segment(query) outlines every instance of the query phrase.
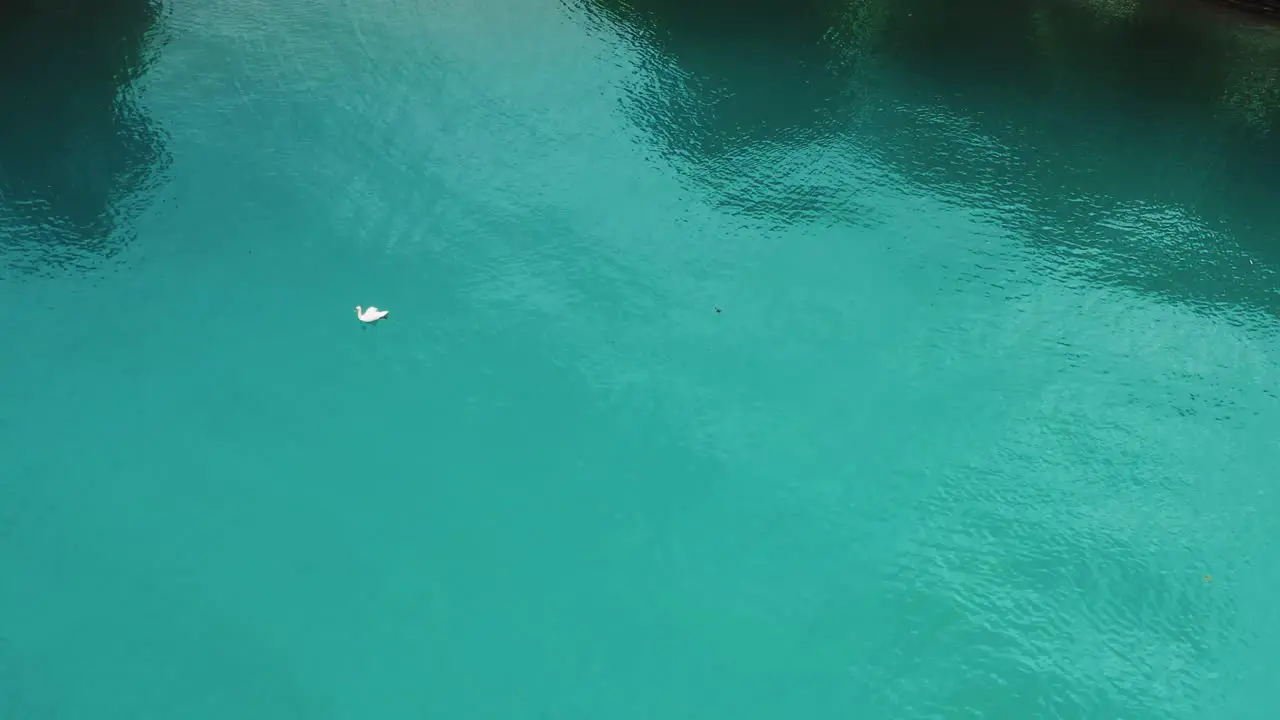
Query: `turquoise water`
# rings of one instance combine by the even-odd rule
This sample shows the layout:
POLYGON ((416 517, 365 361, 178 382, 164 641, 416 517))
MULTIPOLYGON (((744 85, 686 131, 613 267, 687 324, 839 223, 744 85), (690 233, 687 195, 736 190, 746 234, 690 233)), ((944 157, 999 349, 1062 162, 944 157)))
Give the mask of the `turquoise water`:
POLYGON ((18 718, 1269 718, 1280 635, 1276 462, 1280 455, 1277 207, 1280 165, 1272 134, 1204 101, 1159 43, 1162 32, 1210 33, 1150 22, 1108 46, 1080 28, 1060 38, 1058 64, 1023 65, 1026 34, 987 17, 912 33, 899 12, 874 41, 843 36, 835 9, 725 11, 545 2, 211 2, 169 4, 130 67, 138 77, 113 103, 100 75, 66 60, 57 78, 9 85, 64 110, 13 112, 4 131, 0 375, 0 716, 18 718), (363 329, 355 304, 391 309, 387 322, 363 329))

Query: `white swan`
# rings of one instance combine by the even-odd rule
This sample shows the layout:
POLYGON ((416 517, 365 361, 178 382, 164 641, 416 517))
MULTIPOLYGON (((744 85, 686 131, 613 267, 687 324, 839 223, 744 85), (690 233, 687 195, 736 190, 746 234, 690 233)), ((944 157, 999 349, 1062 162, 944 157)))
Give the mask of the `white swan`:
POLYGON ((366 323, 373 323, 385 317, 389 314, 387 310, 380 310, 373 306, 363 310, 361 306, 356 306, 355 311, 359 320, 366 323))

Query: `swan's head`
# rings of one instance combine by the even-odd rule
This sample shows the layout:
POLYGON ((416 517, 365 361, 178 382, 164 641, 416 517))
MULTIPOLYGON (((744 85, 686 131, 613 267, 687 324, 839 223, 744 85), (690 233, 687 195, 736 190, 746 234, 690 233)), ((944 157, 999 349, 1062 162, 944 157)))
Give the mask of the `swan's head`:
POLYGON ((361 314, 362 310, 361 306, 355 306, 355 312, 357 315, 361 314))

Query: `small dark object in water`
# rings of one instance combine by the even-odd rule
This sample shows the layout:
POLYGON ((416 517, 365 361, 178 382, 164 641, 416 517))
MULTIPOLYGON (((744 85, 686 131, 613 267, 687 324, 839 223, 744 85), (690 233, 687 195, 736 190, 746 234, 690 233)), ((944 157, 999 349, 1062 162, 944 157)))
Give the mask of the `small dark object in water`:
POLYGON ((715 312, 717 313, 721 313, 721 309, 719 307, 715 307, 715 312))

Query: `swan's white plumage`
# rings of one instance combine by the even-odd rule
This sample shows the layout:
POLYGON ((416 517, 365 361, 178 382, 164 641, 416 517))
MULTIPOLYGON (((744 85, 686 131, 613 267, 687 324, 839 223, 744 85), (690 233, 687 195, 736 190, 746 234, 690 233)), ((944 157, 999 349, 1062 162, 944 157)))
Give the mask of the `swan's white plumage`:
POLYGON ((389 311, 379 309, 372 306, 364 310, 360 306, 356 306, 355 310, 359 320, 366 323, 373 323, 387 316, 389 311))

